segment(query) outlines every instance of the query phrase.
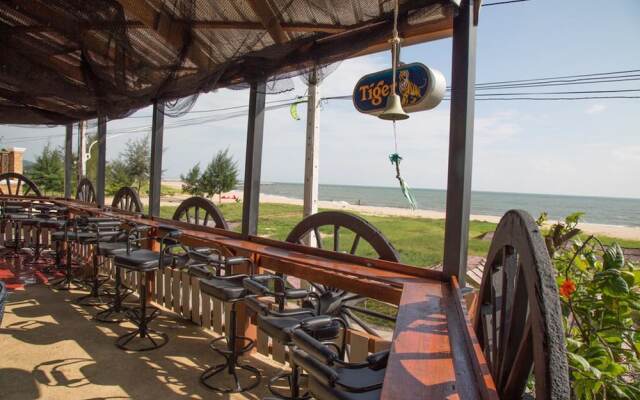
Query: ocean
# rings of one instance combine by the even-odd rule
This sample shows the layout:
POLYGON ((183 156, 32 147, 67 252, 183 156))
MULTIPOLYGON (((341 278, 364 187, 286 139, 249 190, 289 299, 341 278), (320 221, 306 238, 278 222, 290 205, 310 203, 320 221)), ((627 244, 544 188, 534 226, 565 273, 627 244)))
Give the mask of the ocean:
MULTIPOLYGON (((537 194, 508 193, 473 191, 471 202, 471 214, 501 216, 510 209, 522 209, 527 211, 536 219, 543 210, 547 212, 551 220, 556 220, 576 211, 584 212, 583 222, 625 226, 640 226, 640 199, 611 198, 537 194)), ((352 204, 408 208, 407 202, 403 197, 399 188, 337 185, 321 185, 319 189, 319 199, 329 201, 342 201, 352 204)), ((445 211, 446 191, 433 189, 412 189, 420 209, 445 211)), ((262 183, 261 193, 303 199, 303 184, 289 183, 262 183)))

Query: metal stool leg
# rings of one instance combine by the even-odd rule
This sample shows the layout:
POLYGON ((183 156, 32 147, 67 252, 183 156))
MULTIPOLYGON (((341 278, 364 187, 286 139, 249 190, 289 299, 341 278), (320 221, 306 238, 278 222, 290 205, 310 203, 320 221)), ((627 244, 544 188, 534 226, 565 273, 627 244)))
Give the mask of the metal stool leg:
POLYGON ((101 289, 101 287, 107 279, 101 279, 99 272, 99 267, 98 256, 95 252, 92 256, 93 270, 93 274, 90 285, 91 289, 90 293, 77 299, 78 304, 86 306, 97 306, 109 304, 111 300, 106 298, 111 296, 111 294, 101 289))
POLYGON ((156 318, 160 313, 158 309, 154 307, 150 315, 147 315, 147 309, 146 298, 147 300, 145 279, 141 279, 139 287, 140 303, 140 309, 136 310, 127 310, 127 314, 130 320, 139 327, 137 329, 121 336, 116 341, 116 346, 124 350, 135 351, 147 351, 156 349, 161 347, 168 343, 169 338, 166 334, 149 328, 148 324, 156 318), (148 345, 136 346, 134 344, 146 343, 144 342, 151 342, 148 345))
POLYGON ((115 278, 115 284, 113 300, 108 308, 96 314, 95 319, 100 322, 111 323, 118 323, 126 320, 126 313, 128 308, 123 305, 125 300, 133 291, 122 284, 121 273, 120 268, 116 267, 115 278))
POLYGON ((226 361, 223 363, 212 367, 206 370, 201 374, 200 379, 201 383, 208 388, 215 391, 225 393, 238 393, 253 389, 261 382, 261 374, 259 370, 252 366, 244 364, 238 364, 238 357, 244 353, 251 350, 256 342, 243 336, 238 336, 236 330, 236 302, 233 302, 230 314, 230 320, 229 335, 224 337, 218 338, 213 340, 210 345, 212 349, 225 357, 226 361), (233 387, 224 387, 212 384, 208 381, 213 377, 224 372, 231 376, 234 382, 233 387), (239 370, 249 371, 248 378, 254 377, 254 381, 243 387, 237 374, 239 370), (227 341, 227 350, 221 350, 214 347, 214 343, 224 339, 227 341), (241 349, 237 349, 236 344, 238 339, 250 342, 241 349))
POLYGON ((78 289, 84 288, 84 283, 80 280, 76 278, 73 273, 72 264, 72 256, 71 243, 66 242, 66 248, 65 252, 66 264, 64 270, 64 276, 58 280, 51 283, 52 287, 58 290, 69 290, 73 287, 73 288, 78 289))

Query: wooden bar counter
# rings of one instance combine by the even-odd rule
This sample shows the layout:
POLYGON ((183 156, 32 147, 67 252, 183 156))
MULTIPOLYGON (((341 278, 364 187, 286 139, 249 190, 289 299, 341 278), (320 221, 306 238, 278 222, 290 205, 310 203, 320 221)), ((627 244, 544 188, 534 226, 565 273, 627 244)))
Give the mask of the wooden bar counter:
POLYGON ((99 209, 92 205, 71 201, 52 199, 43 199, 68 207, 71 213, 83 213, 105 216, 160 228, 167 226, 180 229, 182 233, 181 240, 187 245, 215 247, 231 254, 250 256, 258 267, 347 290, 369 297, 399 305, 397 319, 382 394, 382 400, 445 399, 490 399, 497 398, 494 384, 468 318, 466 307, 456 280, 446 281, 440 272, 381 260, 365 258, 253 236, 244 239, 237 233, 165 219, 141 217, 127 213, 99 209))

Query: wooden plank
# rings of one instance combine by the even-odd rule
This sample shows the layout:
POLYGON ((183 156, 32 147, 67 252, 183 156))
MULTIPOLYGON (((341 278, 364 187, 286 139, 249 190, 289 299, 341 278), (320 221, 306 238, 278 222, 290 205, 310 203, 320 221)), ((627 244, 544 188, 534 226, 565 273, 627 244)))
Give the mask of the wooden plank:
POLYGON ((41 244, 43 248, 48 248, 50 244, 50 232, 48 228, 43 228, 41 231, 41 244))
POLYGON ((202 327, 206 329, 211 329, 211 297, 203 292, 202 295, 202 317, 201 319, 202 323, 202 327))
POLYGON ((272 340, 272 356, 274 361, 284 364, 286 361, 286 347, 282 344, 276 340, 272 340))
POLYGON ((154 298, 157 304, 164 304, 164 289, 165 269, 163 268, 156 271, 155 278, 156 282, 155 287, 155 294, 154 298))
POLYGON ((212 297, 212 329, 218 334, 223 334, 223 319, 224 315, 223 310, 223 305, 221 301, 212 297))
POLYGON ((278 16, 269 3, 265 0, 247 0, 249 4, 275 43, 280 44, 287 42, 289 38, 280 25, 278 16))
POLYGON ((229 334, 229 330, 231 325, 230 317, 232 305, 231 303, 224 303, 223 301, 222 306, 223 304, 224 316, 224 330, 225 334, 229 334))
POLYGON ((456 300, 449 285, 444 283, 423 281, 406 283, 399 306, 393 340, 382 392, 381 400, 405 398, 407 393, 416 394, 414 399, 434 399, 458 397, 465 399, 473 399, 480 398, 480 383, 476 379, 470 358, 471 354, 463 335, 464 326, 460 321, 460 317, 455 304, 456 300))
POLYGON ((179 269, 172 269, 172 294, 173 304, 172 308, 174 312, 180 314, 180 307, 181 295, 180 291, 181 287, 181 274, 179 269))
POLYGON ((192 303, 191 312, 191 320, 196 324, 200 325, 201 321, 200 308, 201 301, 200 300, 200 281, 196 276, 190 277, 191 281, 191 299, 192 303))
POLYGON ((256 348, 257 352, 265 356, 269 356, 269 337, 265 332, 258 328, 257 333, 256 344, 256 348))
POLYGON ((350 349, 349 360, 351 362, 359 362, 364 361, 367 357, 369 353, 369 335, 363 334, 360 332, 352 330, 348 335, 349 339, 349 345, 350 349))
POLYGON ((172 272, 171 268, 165 267, 164 270, 164 307, 170 309, 172 308, 172 292, 173 294, 172 287, 172 272))
POLYGON ((181 305, 181 314, 184 319, 191 320, 191 278, 187 270, 184 269, 180 271, 181 273, 182 296, 181 305))

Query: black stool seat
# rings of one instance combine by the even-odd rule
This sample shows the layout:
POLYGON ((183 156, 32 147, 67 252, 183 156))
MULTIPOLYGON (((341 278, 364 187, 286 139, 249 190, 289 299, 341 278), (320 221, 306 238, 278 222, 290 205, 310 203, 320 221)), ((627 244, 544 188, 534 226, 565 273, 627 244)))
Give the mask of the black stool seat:
MULTIPOLYGON (((146 249, 133 250, 130 254, 120 254, 115 256, 114 262, 117 266, 138 271, 151 271, 159 268, 160 254, 156 252, 146 249)), ((163 265, 170 265, 174 257, 167 255, 163 256, 163 265)))
POLYGON ((111 257, 118 255, 126 254, 127 244, 126 242, 99 242, 98 249, 98 254, 102 256, 111 257))
POLYGON ((63 220, 51 219, 41 219, 40 224, 41 228, 56 229, 63 229, 66 223, 67 222, 63 220))
MULTIPOLYGON (((286 317, 270 315, 258 314, 258 326, 269 336, 281 343, 286 344, 290 342, 291 338, 290 334, 291 330, 299 326, 303 320, 310 318, 313 314, 309 314, 294 314, 286 317)), ((320 341, 331 340, 339 336, 340 331, 340 327, 339 323, 334 321, 325 325, 312 325, 305 329, 308 334, 320 341)))
MULTIPOLYGON (((77 232, 73 231, 69 231, 67 234, 68 241, 75 241, 88 242, 96 239, 96 232, 87 232, 81 231, 77 232)), ((54 241, 60 241, 64 240, 65 236, 65 231, 56 231, 51 234, 51 239, 54 241)))
POLYGON ((234 275, 227 277, 215 277, 208 279, 204 279, 200 281, 200 287, 203 292, 211 296, 224 302, 231 302, 243 299, 247 293, 245 288, 243 286, 243 280, 249 276, 247 275, 234 275))

